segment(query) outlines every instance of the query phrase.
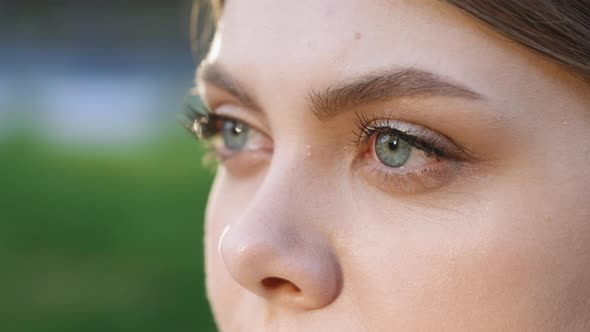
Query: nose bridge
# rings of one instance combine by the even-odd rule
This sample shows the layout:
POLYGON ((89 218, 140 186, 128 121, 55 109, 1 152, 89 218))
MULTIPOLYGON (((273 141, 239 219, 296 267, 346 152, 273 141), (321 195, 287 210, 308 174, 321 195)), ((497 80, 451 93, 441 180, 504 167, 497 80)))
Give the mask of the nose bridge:
POLYGON ((321 308, 332 302, 339 294, 342 281, 340 268, 337 257, 333 251, 328 237, 310 222, 313 212, 307 210, 304 187, 300 181, 304 174, 301 169, 284 164, 268 170, 267 177, 240 217, 230 223, 220 240, 219 249, 227 270, 236 282, 246 289, 272 302, 307 309, 321 308))
POLYGON ((314 167, 314 162, 319 159, 312 157, 311 145, 304 145, 300 147, 282 151, 275 157, 264 180, 249 204, 248 208, 257 213, 264 211, 275 216, 284 215, 286 219, 298 219, 298 224, 305 223, 324 212, 318 210, 331 196, 323 194, 330 186, 326 177, 322 177, 315 171, 320 167, 314 167))

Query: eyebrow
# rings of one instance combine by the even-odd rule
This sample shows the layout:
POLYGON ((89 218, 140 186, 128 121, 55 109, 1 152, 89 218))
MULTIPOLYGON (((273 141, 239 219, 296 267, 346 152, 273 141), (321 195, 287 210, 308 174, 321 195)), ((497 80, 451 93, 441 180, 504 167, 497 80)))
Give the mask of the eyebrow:
POLYGON ((239 82, 235 79, 223 68, 219 64, 213 63, 205 63, 198 69, 197 76, 197 83, 202 82, 206 82, 224 90, 237 99, 240 103, 249 108, 259 111, 261 110, 261 108, 252 95, 247 92, 239 82))
MULTIPOLYGON (((459 83, 430 72, 414 68, 402 68, 389 70, 372 72, 328 87, 322 90, 312 90, 308 93, 307 102, 309 111, 322 121, 328 120, 346 110, 363 105, 381 102, 386 100, 415 97, 434 97, 439 96, 472 99, 483 99, 482 95, 459 83)), ((235 97, 245 106, 260 111, 261 109, 252 96, 218 64, 206 64, 199 70, 198 81, 206 81, 226 91, 235 97)))
POLYGON ((311 91, 308 96, 309 110, 322 120, 330 118, 338 114, 341 110, 392 99, 415 97, 433 97, 437 96, 465 98, 470 99, 482 99, 481 95, 458 83, 453 82, 438 75, 422 70, 411 68, 405 68, 371 73, 355 78, 348 82, 343 82, 319 91, 311 91))

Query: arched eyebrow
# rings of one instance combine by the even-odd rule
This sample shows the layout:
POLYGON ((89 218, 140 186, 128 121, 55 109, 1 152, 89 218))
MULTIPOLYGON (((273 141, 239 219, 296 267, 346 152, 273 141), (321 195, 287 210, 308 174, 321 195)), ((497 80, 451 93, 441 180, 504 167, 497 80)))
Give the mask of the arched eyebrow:
POLYGON ((439 96, 472 99, 483 99, 482 95, 460 84, 444 78, 433 73, 413 68, 403 68, 369 73, 352 79, 346 82, 339 83, 319 91, 311 91, 308 95, 309 110, 321 120, 328 119, 338 114, 342 110, 352 109, 359 106, 395 99, 414 97, 434 97, 439 96))
POLYGON ((210 84, 225 91, 237 99, 244 106, 257 111, 261 111, 261 108, 252 95, 246 91, 244 87, 218 63, 203 63, 199 68, 197 72, 197 85, 201 84, 205 82, 210 84))
MULTIPOLYGON (((307 104, 310 112, 323 122, 343 112, 365 105, 381 102, 388 100, 412 97, 433 97, 437 96, 472 99, 483 99, 482 95, 461 84, 427 71, 412 68, 397 69, 378 71, 355 77, 349 80, 338 83, 318 91, 312 90, 308 93, 307 104)), ((262 110, 252 95, 218 64, 206 63, 199 69, 197 81, 206 82, 226 91, 237 99, 245 106, 257 111, 262 110)))

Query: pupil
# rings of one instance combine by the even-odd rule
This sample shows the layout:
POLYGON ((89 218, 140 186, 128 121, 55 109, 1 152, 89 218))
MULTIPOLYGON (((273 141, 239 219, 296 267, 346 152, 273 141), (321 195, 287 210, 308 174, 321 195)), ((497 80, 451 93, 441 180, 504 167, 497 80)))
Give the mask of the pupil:
POLYGON ((398 138, 399 137, 395 136, 388 142, 388 146, 390 150, 395 151, 398 147, 398 138))
POLYGON ((242 129, 238 124, 234 124, 231 133, 235 136, 239 135, 242 131, 242 129))

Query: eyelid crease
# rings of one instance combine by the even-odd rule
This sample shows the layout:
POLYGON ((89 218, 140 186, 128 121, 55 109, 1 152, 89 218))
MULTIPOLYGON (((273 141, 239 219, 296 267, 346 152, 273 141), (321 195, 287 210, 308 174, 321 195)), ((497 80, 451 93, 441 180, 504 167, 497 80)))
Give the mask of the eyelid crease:
MULTIPOLYGON (((357 129, 354 133, 356 137, 354 144, 364 144, 373 134, 387 130, 393 131, 413 146, 428 153, 434 153, 441 157, 475 161, 479 160, 474 153, 455 143, 449 138, 428 128, 403 121, 396 120, 392 114, 370 116, 362 112, 355 112, 355 122, 357 129)), ((248 121, 232 115, 218 114, 210 110, 199 94, 191 94, 185 100, 185 116, 189 121, 185 126, 191 133, 201 140, 207 141, 219 134, 221 129, 219 125, 220 121, 229 120, 241 122, 266 136, 271 137, 264 130, 260 130, 258 126, 254 126, 248 121)))
POLYGON ((184 114, 187 121, 185 127, 194 135, 199 139, 206 141, 217 135, 221 131, 220 123, 221 121, 228 120, 240 122, 252 127, 250 123, 233 116, 221 114, 217 114, 206 104, 201 96, 193 93, 188 95, 185 99, 184 110, 184 114))
POLYGON ((251 112, 247 109, 238 105, 230 104, 222 104, 211 111, 211 114, 222 118, 231 120, 243 123, 247 125, 252 129, 264 135, 269 138, 273 137, 269 125, 265 118, 259 116, 261 113, 251 112))

